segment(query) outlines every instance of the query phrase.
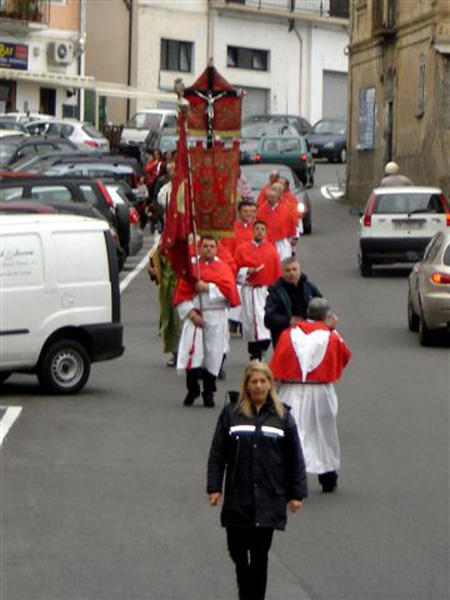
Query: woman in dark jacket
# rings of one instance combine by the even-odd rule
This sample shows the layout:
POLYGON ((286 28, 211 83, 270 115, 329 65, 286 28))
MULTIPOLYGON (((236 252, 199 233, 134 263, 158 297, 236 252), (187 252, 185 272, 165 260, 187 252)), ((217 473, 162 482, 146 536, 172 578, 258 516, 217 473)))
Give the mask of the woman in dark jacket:
POLYGON ((219 417, 209 456, 207 491, 211 506, 218 506, 221 501, 223 480, 225 472, 225 496, 221 516, 222 525, 227 529, 227 539, 230 555, 236 566, 240 600, 264 600, 266 590, 268 557, 274 529, 284 530, 287 520, 286 509, 287 503, 292 513, 297 512, 307 494, 306 475, 302 451, 294 420, 289 411, 280 401, 275 390, 273 376, 268 366, 261 362, 254 361, 245 369, 238 404, 226 406, 219 417))

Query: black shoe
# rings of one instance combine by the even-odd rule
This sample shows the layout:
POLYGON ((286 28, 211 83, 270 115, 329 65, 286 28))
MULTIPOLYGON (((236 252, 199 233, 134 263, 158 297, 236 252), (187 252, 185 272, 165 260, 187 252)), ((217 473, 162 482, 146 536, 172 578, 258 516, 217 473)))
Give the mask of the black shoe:
POLYGON ((212 394, 207 394, 203 393, 203 401, 204 407, 214 407, 215 405, 214 399, 212 394))
POLYGON ((323 493, 330 493, 334 492, 337 486, 337 482, 338 476, 335 471, 332 471, 321 474, 318 477, 320 485, 321 483, 323 493))
POLYGON ((183 402, 183 405, 189 407, 187 406, 192 406, 197 397, 198 398, 200 394, 191 394, 189 391, 183 402))

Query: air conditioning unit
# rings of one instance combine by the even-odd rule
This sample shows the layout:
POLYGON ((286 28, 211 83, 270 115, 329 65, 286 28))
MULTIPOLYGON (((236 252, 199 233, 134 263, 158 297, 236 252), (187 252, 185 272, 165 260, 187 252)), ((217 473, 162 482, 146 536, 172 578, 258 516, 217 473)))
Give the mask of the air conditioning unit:
POLYGON ((72 42, 64 41, 53 41, 48 44, 48 58, 49 62, 56 64, 65 65, 71 64, 73 60, 74 56, 74 45, 72 42))

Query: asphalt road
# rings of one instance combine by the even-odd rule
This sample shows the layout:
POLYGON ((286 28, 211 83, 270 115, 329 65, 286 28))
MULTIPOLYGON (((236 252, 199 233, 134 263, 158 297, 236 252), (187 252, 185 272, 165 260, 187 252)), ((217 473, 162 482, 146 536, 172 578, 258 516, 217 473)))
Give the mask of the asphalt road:
MULTIPOLYGON (((74 398, 42 396, 34 378, 14 376, 3 386, 0 404, 24 407, 1 448, 1 600, 215 600, 235 598, 234 572, 226 551, 224 534, 219 525, 219 510, 208 507, 204 494, 206 458, 219 409, 183 408, 184 384, 165 363, 157 333, 158 313, 156 293, 143 271, 122 294, 127 351, 121 360, 94 365, 87 389, 74 398)), ((335 495, 322 495, 315 479, 310 477, 310 497, 298 515, 291 517, 286 532, 276 534, 270 561, 268 600, 443 600, 449 598, 449 347, 421 348, 406 324, 407 270, 391 268, 377 271, 372 279, 359 278, 356 259, 357 219, 349 216, 347 206, 321 198, 317 187, 313 192, 313 234, 301 240, 299 251, 303 269, 325 294, 341 318, 340 331, 352 348, 355 356, 338 387, 342 460, 339 489, 335 495)), ((234 337, 227 365, 228 380, 219 384, 218 404, 223 402, 226 389, 237 389, 246 354, 243 342, 234 337)), ((342 167, 318 165, 317 186, 335 180, 342 167)))

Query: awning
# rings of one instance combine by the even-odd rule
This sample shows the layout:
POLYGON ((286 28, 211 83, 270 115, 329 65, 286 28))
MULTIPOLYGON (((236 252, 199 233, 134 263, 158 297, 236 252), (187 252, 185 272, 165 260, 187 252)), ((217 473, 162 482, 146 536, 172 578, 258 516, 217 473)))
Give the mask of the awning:
POLYGON ((88 89, 93 91, 100 96, 125 98, 136 99, 149 99, 173 101, 176 100, 176 94, 171 92, 164 92, 157 90, 149 90, 117 83, 97 81, 93 76, 73 76, 49 72, 39 72, 0 68, 0 79, 5 80, 13 80, 43 83, 59 87, 84 89, 88 89))

